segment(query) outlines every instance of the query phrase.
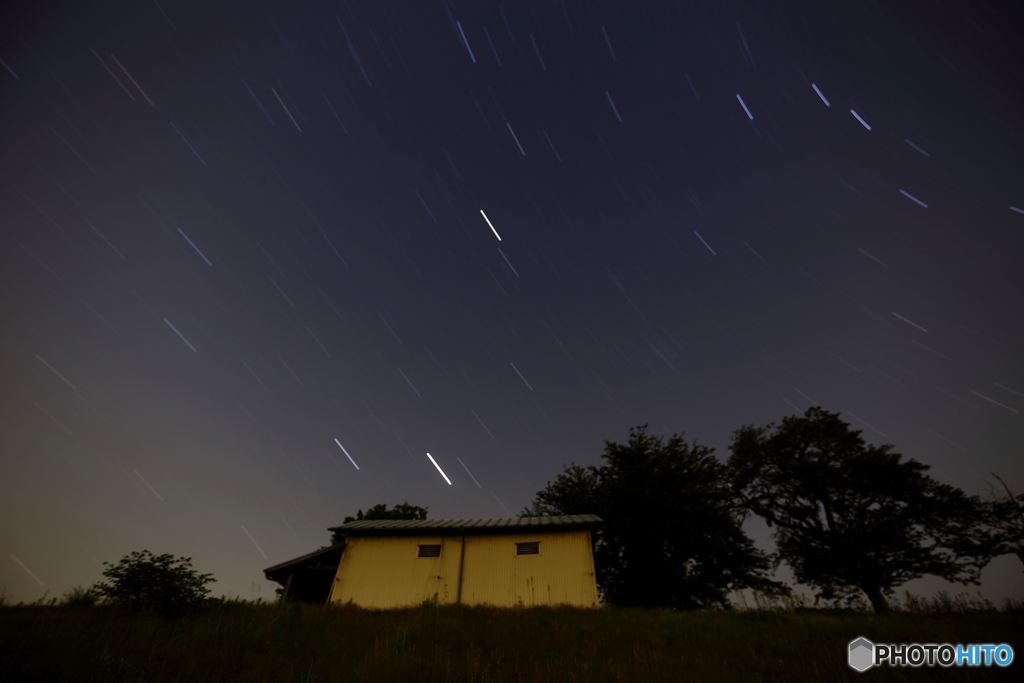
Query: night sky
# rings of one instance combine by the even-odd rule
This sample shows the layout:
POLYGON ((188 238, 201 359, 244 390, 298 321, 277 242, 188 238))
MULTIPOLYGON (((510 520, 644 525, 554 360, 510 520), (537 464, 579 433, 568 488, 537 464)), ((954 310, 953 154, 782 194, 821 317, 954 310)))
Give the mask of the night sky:
MULTIPOLYGON (((213 595, 274 598, 262 569, 324 546, 344 517, 378 503, 426 505, 432 519, 516 516, 566 463, 599 464, 604 439, 624 442, 630 427, 648 422, 654 434, 683 433, 727 458, 731 432, 820 406, 837 412, 866 438, 931 465, 936 479, 985 496, 994 472, 1024 492, 1024 315, 1024 71, 1021 5, 1011 2, 472 2, 101 2, 23 2, 4 13, 0 30, 0 311, 0 585, 7 601, 32 600, 102 579, 102 565, 141 549, 191 558, 196 571, 214 574, 213 595)), ((983 595, 1024 597, 1019 560, 1005 555, 985 570, 983 595)), ((770 549, 764 525, 749 522, 750 533, 770 549)), ((960 586, 916 581, 921 591, 960 586)))

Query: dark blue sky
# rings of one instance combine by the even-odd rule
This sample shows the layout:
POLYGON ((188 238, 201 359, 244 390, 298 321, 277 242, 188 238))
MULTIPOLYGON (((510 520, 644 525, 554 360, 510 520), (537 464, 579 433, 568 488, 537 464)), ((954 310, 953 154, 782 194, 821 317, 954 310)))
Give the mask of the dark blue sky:
MULTIPOLYGON (((197 570, 216 575, 215 594, 273 597, 261 569, 319 547, 345 516, 380 502, 428 506, 432 518, 514 517, 570 461, 596 465, 606 439, 625 441, 630 426, 647 423, 655 434, 682 432, 726 458, 733 429, 775 421, 817 404, 840 414, 867 438, 931 465, 932 476, 973 493, 985 492, 994 472, 1023 491, 1024 273, 1024 115, 1021 9, 1013 3, 920 2, 898 3, 525 2, 521 3, 361 2, 141 2, 23 3, 4 14, 0 39, 2 406, 0 417, 0 584, 9 600, 28 600, 100 579, 101 564, 140 549, 191 557, 197 570)), ((983 593, 1023 596, 1017 560, 1005 556, 986 571, 983 593)))

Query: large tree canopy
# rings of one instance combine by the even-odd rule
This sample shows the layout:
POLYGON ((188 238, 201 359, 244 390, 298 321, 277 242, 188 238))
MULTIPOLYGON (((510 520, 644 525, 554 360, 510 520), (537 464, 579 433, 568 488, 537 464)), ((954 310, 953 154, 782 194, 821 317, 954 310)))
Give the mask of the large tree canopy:
POLYGON ((594 533, 597 581, 606 602, 620 606, 666 607, 686 609, 728 604, 727 593, 734 588, 753 587, 779 592, 783 586, 766 578, 772 561, 756 548, 742 529, 743 512, 730 492, 725 466, 714 457, 713 449, 685 442, 679 433, 666 440, 646 433, 646 425, 631 429, 627 444, 605 441, 604 465, 584 467, 572 463, 536 497, 523 516, 598 514, 606 523, 594 533))
POLYGON ((781 426, 744 427, 734 432, 729 463, 737 496, 750 511, 764 518, 774 531, 780 557, 791 566, 798 581, 817 588, 819 598, 850 598, 862 590, 877 612, 888 611, 885 596, 907 581, 929 574, 963 584, 977 584, 982 568, 1001 550, 985 520, 985 505, 979 500, 924 474, 930 467, 892 452, 890 445, 870 446, 836 414, 813 406, 802 416, 784 417, 781 426))

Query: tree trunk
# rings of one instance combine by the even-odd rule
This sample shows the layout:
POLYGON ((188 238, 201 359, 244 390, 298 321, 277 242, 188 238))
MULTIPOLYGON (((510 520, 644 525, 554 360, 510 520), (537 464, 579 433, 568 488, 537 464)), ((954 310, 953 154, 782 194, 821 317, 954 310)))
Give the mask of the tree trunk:
POLYGON ((869 588, 861 588, 867 596, 871 603, 875 613, 880 614, 886 614, 890 612, 890 609, 886 599, 878 587, 873 587, 869 588))

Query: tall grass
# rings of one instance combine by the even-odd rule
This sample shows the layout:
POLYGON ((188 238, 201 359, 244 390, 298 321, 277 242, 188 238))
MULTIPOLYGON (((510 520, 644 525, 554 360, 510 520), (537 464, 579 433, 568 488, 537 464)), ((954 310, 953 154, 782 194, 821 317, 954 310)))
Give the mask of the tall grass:
MULTIPOLYGON (((1001 607, 997 608, 991 600, 984 598, 979 591, 973 595, 969 593, 961 593, 954 596, 945 591, 939 591, 932 598, 920 597, 905 591, 902 597, 897 597, 888 601, 891 610, 897 613, 945 614, 972 612, 1019 612, 1024 611, 1024 600, 1005 599, 1001 607)), ((748 602, 745 593, 735 593, 734 608, 741 611, 751 610, 791 612, 809 610, 817 610, 819 614, 829 611, 846 611, 863 612, 871 610, 868 602, 859 596, 851 601, 833 601, 819 607, 817 603, 810 603, 806 595, 800 594, 773 596, 754 591, 751 597, 753 605, 748 602)))
POLYGON ((860 675, 846 665, 846 646, 859 635, 876 642, 1008 643, 1024 658, 1024 610, 1019 602, 1000 609, 970 596, 938 596, 930 601, 907 595, 888 616, 850 609, 814 609, 799 600, 773 603, 727 611, 675 612, 669 610, 541 608, 511 610, 436 606, 394 611, 226 600, 197 615, 172 621, 149 615, 132 615, 113 606, 47 602, 0 606, 0 681, 42 681, 88 683, 243 681, 262 683, 349 681, 445 681, 556 681, 560 683, 618 681, 775 681, 797 683, 802 681, 1021 680, 1021 661, 1006 668, 878 668, 860 675))

